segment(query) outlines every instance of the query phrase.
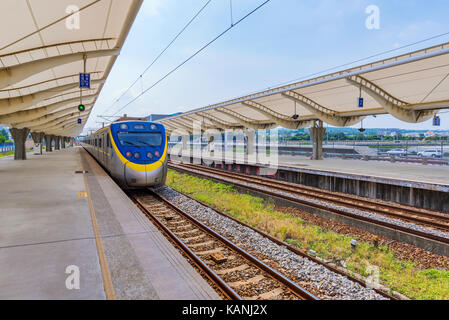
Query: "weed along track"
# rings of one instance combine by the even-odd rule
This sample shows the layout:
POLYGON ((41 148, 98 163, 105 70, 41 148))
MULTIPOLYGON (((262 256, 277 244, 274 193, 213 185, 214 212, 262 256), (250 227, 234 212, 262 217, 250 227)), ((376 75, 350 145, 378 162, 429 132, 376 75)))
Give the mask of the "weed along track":
POLYGON ((384 298, 394 297, 402 299, 446 299, 449 295, 449 286, 446 269, 449 259, 412 245, 407 244, 338 222, 317 217, 298 208, 275 203, 259 194, 252 194, 230 185, 175 170, 168 170, 167 186, 156 191, 216 231, 263 260, 271 260, 268 264, 289 278, 299 283, 321 299, 378 299, 379 294, 388 293, 384 298), (364 290, 364 286, 372 287, 369 276, 375 268, 378 275, 375 288, 381 290, 374 294, 372 290, 364 290), (355 281, 347 274, 363 282, 354 286, 355 281), (314 284, 319 284, 317 289, 308 286, 314 284))
MULTIPOLYGON (((380 294, 358 282, 329 268, 306 257, 289 250, 284 244, 278 243, 261 233, 206 206, 167 187, 162 187, 154 190, 158 194, 189 215, 231 242, 244 250, 288 279, 320 299, 334 300, 347 299, 364 300, 383 299, 389 296, 380 294)), ((253 277, 256 275, 245 272, 247 277, 253 277)), ((241 268, 240 264, 231 268, 241 268)), ((233 277, 232 282, 239 281, 233 277)))
POLYGON ((190 215, 185 211, 158 194, 149 191, 144 193, 136 193, 131 196, 139 207, 185 254, 191 258, 194 262, 220 290, 228 299, 237 300, 314 300, 319 299, 299 285, 290 280, 269 266, 190 215))
POLYGON ((297 203, 302 204, 355 219, 379 225, 443 243, 449 245, 449 214, 437 212, 394 204, 383 201, 343 194, 276 180, 233 172, 196 165, 170 163, 169 167, 175 170, 208 178, 225 183, 229 183, 242 188, 262 193, 297 203))

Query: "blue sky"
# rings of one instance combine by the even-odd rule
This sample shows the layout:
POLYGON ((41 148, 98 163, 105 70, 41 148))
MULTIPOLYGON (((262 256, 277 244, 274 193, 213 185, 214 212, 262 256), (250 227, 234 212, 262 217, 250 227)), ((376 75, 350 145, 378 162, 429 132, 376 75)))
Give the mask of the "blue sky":
MULTIPOLYGON (((449 31, 449 2, 445 0, 388 0, 383 1, 345 0, 271 0, 268 4, 235 28, 163 82, 121 112, 129 115, 140 116, 156 113, 166 114, 186 111, 278 85, 320 71, 431 37, 449 31), (368 15, 364 12, 369 5, 377 5, 380 9, 380 30, 369 30, 364 26, 368 15)), ((112 115, 140 92, 142 87, 148 87, 230 25, 229 0, 213 0, 189 28, 149 71, 138 84, 117 103, 112 104, 142 72, 196 12, 205 4, 206 0, 145 0, 120 55, 97 102, 86 128, 98 127, 96 115, 112 115)), ((387 115, 375 118, 371 117, 364 121, 364 127, 384 127, 414 129, 433 129, 431 121, 421 124, 406 124, 387 115)), ((264 0, 233 0, 233 16, 236 21, 264 1, 264 0)), ((375 60, 449 41, 449 35, 376 58, 375 60)), ((449 113, 442 115, 442 129, 448 129, 449 117, 449 113)))

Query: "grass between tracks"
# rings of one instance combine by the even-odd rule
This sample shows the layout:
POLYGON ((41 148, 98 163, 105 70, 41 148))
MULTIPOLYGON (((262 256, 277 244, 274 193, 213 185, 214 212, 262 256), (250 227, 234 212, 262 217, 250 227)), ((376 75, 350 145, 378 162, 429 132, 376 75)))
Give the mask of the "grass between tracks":
POLYGON ((204 202, 221 211, 228 213, 235 218, 290 244, 297 246, 304 251, 315 250, 318 256, 325 259, 340 263, 344 261, 348 270, 368 277, 373 266, 379 268, 380 280, 382 284, 413 299, 422 300, 449 300, 449 270, 420 270, 411 261, 401 261, 395 258, 392 252, 385 246, 376 247, 368 242, 359 242, 356 250, 352 250, 350 244, 351 238, 343 234, 339 234, 308 223, 297 217, 284 213, 276 211, 273 205, 260 198, 238 192, 233 187, 169 170, 167 180, 168 186, 178 191, 189 195, 196 199, 204 202))

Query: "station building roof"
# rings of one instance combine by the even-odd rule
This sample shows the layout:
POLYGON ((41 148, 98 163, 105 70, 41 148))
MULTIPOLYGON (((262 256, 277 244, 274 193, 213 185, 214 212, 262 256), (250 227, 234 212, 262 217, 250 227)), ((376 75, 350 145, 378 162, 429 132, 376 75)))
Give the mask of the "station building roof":
POLYGON ((1 34, 0 41, 0 124, 16 128, 29 128, 33 132, 41 132, 63 136, 76 136, 81 132, 102 88, 121 49, 143 0, 1 0, 0 5, 2 16, 0 23, 1 34), (80 114, 77 107, 80 103, 79 74, 84 71, 85 62, 86 72, 91 74, 91 88, 82 90, 82 102, 86 107, 86 111, 80 114), (78 118, 83 119, 82 125, 78 125, 78 118), (74 12, 78 8, 78 13, 74 12))
POLYGON ((331 125, 341 127, 352 126, 362 121, 364 117, 372 115, 389 114, 400 120, 411 123, 417 123, 429 120, 441 109, 449 108, 449 42, 440 45, 364 65, 338 72, 264 91, 197 109, 160 120, 170 131, 181 129, 191 132, 195 123, 203 129, 218 129, 223 130, 235 128, 257 129, 270 129, 278 127, 293 129, 305 128, 314 125, 315 121, 320 120, 331 125), (359 97, 363 97, 363 107, 359 107, 359 97))

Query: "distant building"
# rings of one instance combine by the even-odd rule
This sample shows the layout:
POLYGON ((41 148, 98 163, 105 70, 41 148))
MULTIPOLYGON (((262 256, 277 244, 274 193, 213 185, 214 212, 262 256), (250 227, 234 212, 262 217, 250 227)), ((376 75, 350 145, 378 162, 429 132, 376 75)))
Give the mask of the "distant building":
POLYGON ((405 135, 403 136, 415 138, 419 138, 420 137, 420 133, 414 132, 410 133, 403 134, 405 135))
POLYGON ((175 113, 177 114, 167 115, 157 114, 153 114, 145 118, 149 121, 157 121, 162 119, 165 118, 181 114, 182 113, 175 113))
POLYGON ((378 134, 382 136, 398 136, 400 134, 400 130, 398 129, 382 129, 378 131, 378 134))

